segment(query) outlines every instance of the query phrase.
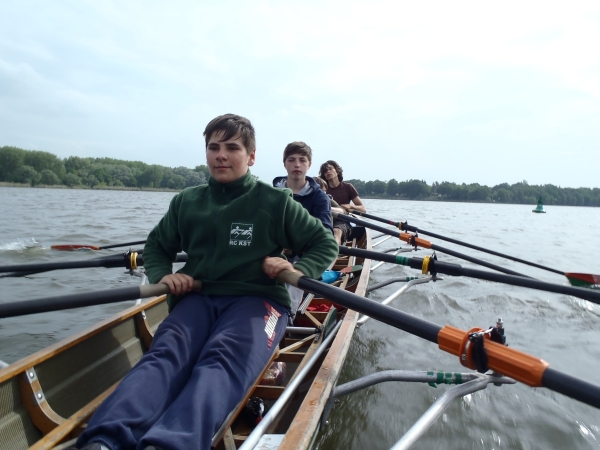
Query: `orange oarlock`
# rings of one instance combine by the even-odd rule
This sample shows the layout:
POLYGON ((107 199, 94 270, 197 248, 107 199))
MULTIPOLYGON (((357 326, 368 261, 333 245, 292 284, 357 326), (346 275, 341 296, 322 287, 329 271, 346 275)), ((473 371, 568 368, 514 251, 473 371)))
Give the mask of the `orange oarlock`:
MULTIPOLYGON (((487 365, 489 369, 533 387, 541 387, 543 373, 549 365, 546 361, 509 347, 492 341, 488 337, 484 341, 484 347, 488 361, 487 365)), ((480 328, 476 328, 466 331, 447 325, 441 329, 438 335, 438 345, 441 350, 458 356, 462 364, 472 369, 476 369, 472 354, 472 346, 467 346, 470 332, 485 331, 480 328)))
POLYGON ((403 241, 412 245, 416 245, 416 246, 429 249, 433 245, 430 241, 420 238, 409 233, 403 232, 404 233, 399 233, 399 239, 403 241))

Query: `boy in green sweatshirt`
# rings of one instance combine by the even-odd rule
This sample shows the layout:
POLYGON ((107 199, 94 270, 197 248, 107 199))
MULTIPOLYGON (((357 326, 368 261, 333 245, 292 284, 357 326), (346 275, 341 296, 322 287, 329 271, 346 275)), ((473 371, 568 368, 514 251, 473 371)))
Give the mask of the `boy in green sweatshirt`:
POLYGON ((165 216, 149 235, 144 250, 145 269, 151 283, 165 283, 171 290, 170 314, 156 331, 151 348, 94 415, 77 444, 88 450, 163 449, 208 449, 213 435, 264 368, 284 333, 290 306, 290 299, 284 284, 275 278, 283 269, 295 271, 314 278, 318 277, 338 255, 338 247, 330 232, 293 199, 291 191, 278 189, 254 179, 249 171, 256 157, 254 128, 246 118, 227 113, 212 120, 205 129, 207 163, 211 176, 207 185, 186 189, 174 197, 165 216), (190 256, 186 265, 176 273, 172 273, 172 264, 178 251, 184 251, 190 256), (303 255, 294 267, 281 256, 283 247, 303 255), (192 291, 193 280, 202 280, 202 291, 192 291))

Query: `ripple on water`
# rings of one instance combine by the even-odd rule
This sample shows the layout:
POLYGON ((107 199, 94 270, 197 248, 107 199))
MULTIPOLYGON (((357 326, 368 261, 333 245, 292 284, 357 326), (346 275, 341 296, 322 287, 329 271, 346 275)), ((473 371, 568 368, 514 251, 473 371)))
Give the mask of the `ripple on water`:
POLYGON ((32 237, 27 238, 19 238, 7 240, 0 241, 0 252, 22 252, 28 249, 33 248, 43 248, 43 246, 39 243, 32 237))
MULTIPOLYGON (((444 276, 445 280, 415 287, 391 305, 440 325, 449 324, 463 329, 492 326, 498 317, 504 318, 508 345, 547 360, 556 369, 598 384, 600 369, 600 347, 598 343, 599 307, 571 297, 461 277, 444 276)), ((47 249, 52 245, 61 243, 108 244, 143 240, 166 211, 174 193, 58 190, 0 188, 0 210, 15 214, 0 216, 0 264, 46 261, 70 261, 115 254, 111 251, 54 252, 47 249), (32 238, 36 244, 17 251, 3 250, 1 244, 32 238)), ((368 210, 379 216, 402 221, 433 232, 566 271, 600 273, 600 266, 589 258, 589 249, 598 246, 597 224, 600 220, 600 208, 552 207, 552 214, 534 218, 530 206, 365 200, 368 210), (555 230, 567 229, 588 247, 566 246, 568 240, 555 230)), ((481 449, 598 448, 600 411, 549 391, 517 386, 490 387, 464 401, 456 402, 414 449, 481 449)), ((319 435, 317 449, 389 449, 447 387, 432 388, 425 384, 385 383, 343 398, 330 417, 331 424, 319 435)), ((455 356, 440 352, 436 345, 371 319, 355 333, 340 379, 340 383, 384 369, 465 371, 455 356)), ((128 302, 0 320, 0 359, 15 360, 84 329, 132 304, 128 302)), ((1 302, 88 291, 137 284, 139 280, 124 274, 122 269, 97 269, 50 272, 25 278, 2 279, 1 302)), ((430 238, 435 243, 548 282, 564 283, 563 277, 430 238)), ((372 274, 372 284, 394 277, 419 275, 418 271, 388 263, 372 274)), ((372 293, 369 297, 381 301, 401 286, 393 285, 372 293)), ((440 260, 472 268, 477 266, 437 253, 440 260)), ((375 249, 380 250, 400 246, 393 238, 375 249)), ((411 255, 422 257, 432 252, 423 250, 411 255)))

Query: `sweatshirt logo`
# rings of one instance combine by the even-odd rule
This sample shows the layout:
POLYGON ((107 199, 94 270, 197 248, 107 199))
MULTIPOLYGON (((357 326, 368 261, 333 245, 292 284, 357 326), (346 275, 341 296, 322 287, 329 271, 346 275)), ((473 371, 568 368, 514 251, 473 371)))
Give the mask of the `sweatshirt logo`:
POLYGON ((250 246, 252 239, 253 228, 253 224, 232 223, 231 228, 230 235, 230 239, 229 246, 250 246))

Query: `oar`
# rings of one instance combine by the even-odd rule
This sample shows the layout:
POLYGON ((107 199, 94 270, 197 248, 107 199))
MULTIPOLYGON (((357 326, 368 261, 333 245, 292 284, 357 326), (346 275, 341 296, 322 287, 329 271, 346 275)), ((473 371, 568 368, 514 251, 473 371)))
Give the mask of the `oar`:
MULTIPOLYGON (((69 261, 42 263, 36 263, 0 266, 0 272, 10 272, 9 276, 20 276, 49 271, 63 269, 71 269, 101 267, 110 268, 119 267, 123 267, 130 270, 144 265, 143 256, 136 252, 129 252, 121 255, 114 255, 81 261, 69 261)), ((177 255, 176 262, 186 262, 188 259, 188 254, 182 253, 177 255)))
POLYGON ((472 278, 503 283, 506 284, 573 296, 590 301, 594 303, 600 304, 600 291, 577 287, 567 286, 545 282, 530 278, 503 274, 474 269, 466 268, 456 264, 445 263, 437 260, 431 257, 422 258, 398 256, 383 253, 351 248, 340 246, 339 252, 342 254, 381 261, 411 267, 411 268, 421 270, 423 274, 444 274, 454 276, 464 276, 472 278))
POLYGON ((81 249, 96 250, 101 250, 113 248, 124 247, 128 246, 145 244, 146 240, 140 241, 103 246, 99 246, 79 244, 70 244, 52 245, 50 248, 54 250, 69 251, 81 249))
MULTIPOLYGON (((300 288, 322 296, 348 308, 437 344, 440 349, 457 356, 461 362, 464 353, 468 368, 475 368, 472 358, 473 345, 467 346, 469 332, 447 325, 443 327, 349 292, 306 277, 294 272, 284 271, 277 278, 300 288)), ((544 387, 600 409, 600 387, 554 369, 546 361, 484 338, 484 348, 488 359, 487 368, 533 387, 544 387)), ((523 280, 523 277, 513 277, 523 280)))
POLYGON ((500 272, 517 276, 530 278, 524 275, 491 263, 442 247, 424 239, 405 233, 399 233, 395 231, 346 215, 333 212, 333 216, 339 219, 359 225, 396 237, 403 241, 413 245, 441 252, 482 266, 487 267, 500 272))
POLYGON ((353 213, 373 220, 392 225, 403 231, 409 231, 419 233, 459 245, 514 261, 544 270, 558 274, 563 275, 567 277, 571 285, 576 286, 581 286, 600 285, 600 275, 581 273, 565 272, 505 254, 471 244, 412 226, 404 222, 396 222, 354 210, 353 213))
MULTIPOLYGON (((111 289, 92 292, 58 296, 41 298, 30 300, 6 303, 0 304, 0 318, 6 318, 38 313, 83 307, 139 299, 168 294, 169 290, 168 286, 164 284, 149 284, 115 289, 111 289)), ((202 286, 201 282, 197 280, 194 283, 194 290, 200 290, 202 286)))

